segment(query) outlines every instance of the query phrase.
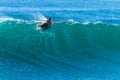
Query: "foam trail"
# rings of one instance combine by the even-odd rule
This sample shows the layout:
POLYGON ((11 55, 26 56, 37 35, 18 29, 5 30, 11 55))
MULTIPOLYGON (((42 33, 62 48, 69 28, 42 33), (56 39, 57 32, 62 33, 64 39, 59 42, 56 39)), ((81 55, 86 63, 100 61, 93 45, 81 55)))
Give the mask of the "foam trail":
POLYGON ((44 23, 45 19, 46 21, 47 19, 45 16, 40 13, 37 13, 33 15, 35 20, 37 21, 35 22, 39 22, 44 23))

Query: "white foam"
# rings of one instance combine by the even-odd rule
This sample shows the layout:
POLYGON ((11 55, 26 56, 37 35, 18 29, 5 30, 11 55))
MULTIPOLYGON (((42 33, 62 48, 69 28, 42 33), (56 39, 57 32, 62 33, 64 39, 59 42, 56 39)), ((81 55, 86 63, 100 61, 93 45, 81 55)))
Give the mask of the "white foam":
POLYGON ((73 24, 79 23, 79 22, 72 19, 68 19, 67 21, 73 24))
POLYGON ((13 21, 14 19, 10 17, 1 17, 0 20, 0 22, 9 21, 7 20, 13 21))
POLYGON ((85 25, 90 24, 90 23, 95 24, 102 24, 103 22, 102 21, 98 21, 94 22, 87 21, 82 23, 85 25))
POLYGON ((0 22, 11 21, 15 21, 20 22, 25 20, 18 19, 15 19, 11 17, 0 17, 0 22))
POLYGON ((37 14, 33 14, 35 21, 35 22, 39 22, 44 23, 47 19, 45 16, 40 13, 35 13, 37 14))
POLYGON ((97 21, 97 22, 92 23, 95 24, 104 23, 101 21, 97 21))
POLYGON ((90 24, 90 22, 88 21, 82 23, 85 25, 90 24))

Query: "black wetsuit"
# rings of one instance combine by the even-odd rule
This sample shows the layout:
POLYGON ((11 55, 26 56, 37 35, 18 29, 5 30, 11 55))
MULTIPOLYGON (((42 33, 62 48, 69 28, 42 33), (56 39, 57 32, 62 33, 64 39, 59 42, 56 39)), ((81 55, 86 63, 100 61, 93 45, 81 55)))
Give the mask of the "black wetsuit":
POLYGON ((49 27, 47 23, 45 23, 41 25, 42 28, 47 29, 49 27))
POLYGON ((47 22, 42 24, 41 26, 43 29, 44 30, 50 27, 52 23, 51 21, 47 20, 47 22))

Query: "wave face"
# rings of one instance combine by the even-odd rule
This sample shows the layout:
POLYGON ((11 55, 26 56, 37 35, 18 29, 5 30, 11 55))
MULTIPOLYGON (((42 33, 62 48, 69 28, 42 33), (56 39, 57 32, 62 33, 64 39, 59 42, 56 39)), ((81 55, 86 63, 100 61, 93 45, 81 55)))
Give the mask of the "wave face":
POLYGON ((97 80, 95 79, 103 80, 112 79, 119 80, 120 72, 119 74, 120 66, 120 44, 120 36, 119 38, 120 32, 120 27, 119 25, 107 24, 101 22, 91 23, 76 23, 72 21, 67 21, 59 22, 55 24, 49 29, 45 31, 39 31, 36 26, 38 22, 14 21, 9 20, 1 22, 0 23, 0 58, 1 56, 0 64, 0 68, 1 74, 0 72, 1 79, 11 79, 18 80, 22 79, 27 80, 31 79, 39 80, 43 79, 44 80, 55 80, 53 79, 62 80, 73 80, 77 79, 88 80, 97 80))

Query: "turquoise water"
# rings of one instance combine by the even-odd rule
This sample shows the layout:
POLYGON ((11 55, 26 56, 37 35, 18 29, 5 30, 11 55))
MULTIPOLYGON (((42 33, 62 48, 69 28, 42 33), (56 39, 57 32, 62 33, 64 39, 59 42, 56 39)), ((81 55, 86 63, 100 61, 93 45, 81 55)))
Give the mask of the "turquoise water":
POLYGON ((55 1, 51 0, 46 0, 42 1, 36 0, 33 1, 29 0, 25 1, 9 0, 6 1, 2 0, 0 2, 0 80, 119 80, 120 72, 120 35, 120 26, 119 21, 120 23, 120 12, 119 5, 120 1, 114 0, 116 1, 108 0, 104 1, 102 0, 93 1, 87 0, 76 0, 72 1, 72 0, 67 1, 59 0, 55 1), (52 27, 45 31, 41 31, 37 29, 37 25, 42 23, 42 21, 48 17, 52 17, 55 23, 52 27))

